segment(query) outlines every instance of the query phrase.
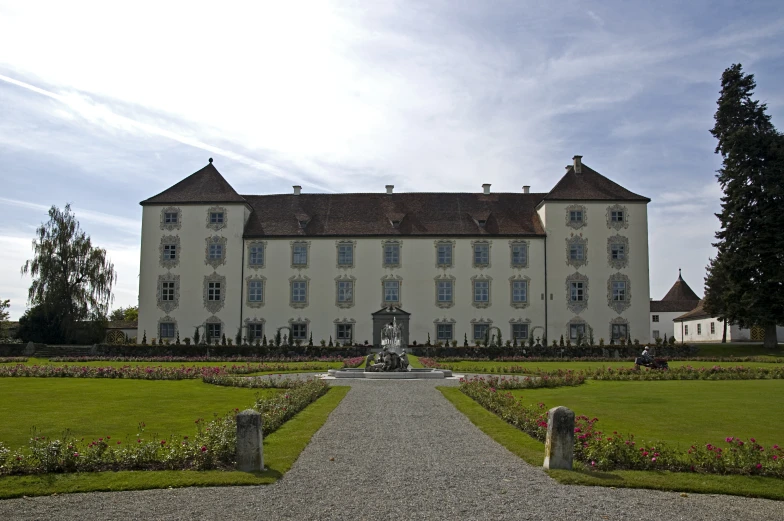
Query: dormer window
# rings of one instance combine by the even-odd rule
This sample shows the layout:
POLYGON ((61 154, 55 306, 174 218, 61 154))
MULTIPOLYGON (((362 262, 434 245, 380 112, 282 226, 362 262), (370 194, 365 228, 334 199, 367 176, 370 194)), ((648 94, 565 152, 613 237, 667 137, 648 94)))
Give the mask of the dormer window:
POLYGON ((486 225, 486 219, 478 219, 477 222, 478 226, 484 228, 486 225))
POLYGON ((390 220, 391 223, 394 228, 398 228, 401 222, 400 220, 390 220))
POLYGON ((299 220, 299 224, 300 228, 304 230, 307 226, 309 221, 307 220, 299 220))

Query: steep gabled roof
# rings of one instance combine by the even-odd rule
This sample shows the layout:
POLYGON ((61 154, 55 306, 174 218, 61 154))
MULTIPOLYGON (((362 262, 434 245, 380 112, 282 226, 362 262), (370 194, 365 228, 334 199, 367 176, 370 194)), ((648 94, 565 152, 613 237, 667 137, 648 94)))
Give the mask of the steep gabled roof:
POLYGON ((575 173, 574 166, 569 166, 566 173, 550 192, 544 196, 544 200, 592 200, 615 201, 629 201, 650 202, 649 198, 634 193, 626 189, 583 164, 582 165, 580 174, 575 173))
POLYGON ((140 203, 141 205, 162 204, 187 204, 236 203, 246 203, 245 199, 237 193, 212 164, 212 160, 210 157, 209 164, 166 190, 140 203))
POLYGON ((544 194, 504 193, 404 193, 394 194, 372 193, 349 194, 313 194, 243 195, 252 208, 244 233, 245 237, 397 236, 544 236, 545 232, 535 208, 544 194), (300 227, 296 215, 299 211, 312 217, 305 230, 300 227), (479 226, 474 215, 490 215, 484 226, 479 226), (393 226, 391 219, 404 215, 397 227, 393 226))
POLYGON ((650 312, 658 313, 671 312, 687 312, 693 310, 698 304, 699 300, 681 300, 659 301, 652 300, 650 303, 650 312))
POLYGON ((704 310, 703 307, 704 300, 700 299, 696 307, 692 310, 682 315, 677 317, 672 320, 679 322, 701 319, 708 318, 712 316, 704 310))
POLYGON ((679 269, 679 275, 677 280, 662 300, 663 301, 691 301, 696 302, 701 300, 683 279, 679 269))

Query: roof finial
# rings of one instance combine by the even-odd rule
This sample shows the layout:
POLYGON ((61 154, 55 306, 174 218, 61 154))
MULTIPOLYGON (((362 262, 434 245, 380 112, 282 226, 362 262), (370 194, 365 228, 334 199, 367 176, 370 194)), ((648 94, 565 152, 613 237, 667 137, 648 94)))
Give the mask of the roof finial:
POLYGON ((679 280, 683 280, 681 274, 681 268, 679 268, 679 280))
POLYGON ((208 160, 210 164, 213 163, 213 158, 210 157, 208 160))

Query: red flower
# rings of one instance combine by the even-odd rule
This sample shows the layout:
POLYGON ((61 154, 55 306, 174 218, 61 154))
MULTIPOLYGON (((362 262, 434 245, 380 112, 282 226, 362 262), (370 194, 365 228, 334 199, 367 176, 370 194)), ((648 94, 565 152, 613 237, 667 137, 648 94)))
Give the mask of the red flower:
POLYGON ((206 446, 202 446, 201 449, 202 452, 206 452, 207 451, 207 447, 206 446))
POLYGON ((160 444, 162 445, 160 446, 164 446, 166 443, 166 441, 165 440, 161 440, 160 444))

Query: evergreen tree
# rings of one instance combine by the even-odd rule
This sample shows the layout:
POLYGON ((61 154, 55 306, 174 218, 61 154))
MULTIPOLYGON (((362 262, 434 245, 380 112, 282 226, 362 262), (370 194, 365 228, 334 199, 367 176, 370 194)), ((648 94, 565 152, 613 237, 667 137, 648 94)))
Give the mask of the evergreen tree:
POLYGON ((753 75, 743 73, 741 64, 735 64, 723 72, 714 126, 711 132, 718 142, 715 152, 722 155, 723 163, 717 177, 724 192, 719 217, 721 228, 716 234, 718 253, 707 268, 704 309, 709 313, 746 329, 755 325, 765 328, 764 345, 769 348, 776 347, 776 324, 784 324, 784 233, 784 159, 784 138, 772 124, 765 104, 751 98, 756 85, 753 75))

